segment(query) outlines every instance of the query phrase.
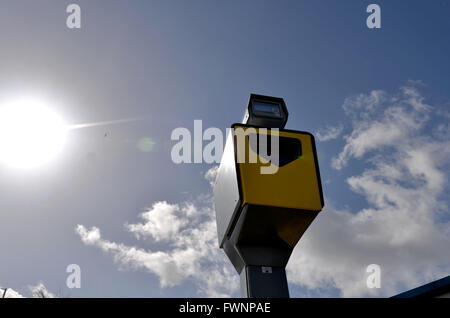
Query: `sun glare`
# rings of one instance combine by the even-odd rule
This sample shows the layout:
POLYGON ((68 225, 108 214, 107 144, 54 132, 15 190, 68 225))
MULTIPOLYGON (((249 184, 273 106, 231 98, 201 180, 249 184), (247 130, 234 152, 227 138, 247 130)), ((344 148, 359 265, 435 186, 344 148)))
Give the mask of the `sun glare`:
POLYGON ((59 116, 47 107, 38 101, 24 99, 0 107, 0 163, 20 168, 32 168, 43 164, 51 160, 63 147, 67 131, 67 127, 59 116))

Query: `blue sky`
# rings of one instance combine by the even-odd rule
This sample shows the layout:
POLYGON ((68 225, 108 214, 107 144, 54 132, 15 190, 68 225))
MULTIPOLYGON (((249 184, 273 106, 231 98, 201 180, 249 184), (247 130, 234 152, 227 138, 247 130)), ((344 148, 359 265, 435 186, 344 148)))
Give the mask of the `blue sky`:
POLYGON ((219 250, 207 244, 202 251, 221 260, 211 265, 203 255, 192 258, 208 273, 221 273, 216 286, 208 286, 196 275, 181 276, 161 287, 168 274, 157 269, 162 260, 124 261, 118 248, 102 251, 105 241, 154 252, 161 251, 169 254, 193 248, 185 241, 176 241, 153 229, 138 240, 124 225, 146 223, 138 215, 150 209, 155 217, 162 209, 186 222, 176 229, 195 241, 201 239, 190 231, 189 224, 195 224, 211 236, 211 187, 203 175, 214 166, 205 164, 174 164, 170 157, 170 132, 177 127, 192 129, 195 118, 203 120, 203 126, 224 129, 241 120, 250 92, 285 98, 290 116, 286 128, 309 131, 323 136, 334 127, 339 134, 326 141, 316 140, 327 207, 300 242, 287 271, 292 296, 387 296, 438 278, 449 272, 448 241, 450 236, 448 207, 448 159, 441 157, 449 152, 450 72, 449 1, 376 1, 382 8, 382 29, 367 29, 366 6, 375 1, 136 1, 75 1, 81 6, 82 26, 78 31, 66 28, 66 7, 71 2, 8 0, 0 3, 0 101, 24 94, 49 101, 70 124, 139 117, 143 120, 131 123, 82 129, 70 132, 64 151, 51 166, 26 172, 0 167, 0 286, 10 287, 24 295, 30 294, 27 286, 43 282, 50 292, 75 297, 180 297, 214 295, 239 295, 232 269, 219 250), (370 262, 379 263, 391 282, 376 292, 349 284, 370 262), (65 284, 67 264, 79 264, 82 271, 82 289, 68 289, 65 284), (151 152, 141 152, 136 145, 141 138, 153 138, 155 145, 151 152), (408 232, 400 237, 392 236, 396 226, 417 232, 417 241, 408 232), (101 237, 83 242, 83 234, 91 233, 93 225, 101 231, 101 237), (408 200, 424 196, 416 211, 409 211, 408 200), (184 202, 194 203, 200 215, 191 215, 183 207, 184 202), (332 249, 339 250, 343 258, 329 256, 332 249), (398 195, 384 202, 384 192, 398 195), (163 201, 168 204, 155 210, 154 203, 163 201), (390 174, 378 164, 390 164, 390 174), (393 227, 379 227, 387 219, 393 227), (87 232, 75 232, 79 223, 87 232), (407 220, 418 220, 406 226, 402 222, 407 220), (362 134, 372 128, 374 133, 367 136, 362 134), (338 165, 335 158, 346 159, 338 165), (358 258, 362 262, 346 262, 358 258), (370 191, 381 195, 374 198, 370 191), (347 274, 342 268, 351 268, 347 274))

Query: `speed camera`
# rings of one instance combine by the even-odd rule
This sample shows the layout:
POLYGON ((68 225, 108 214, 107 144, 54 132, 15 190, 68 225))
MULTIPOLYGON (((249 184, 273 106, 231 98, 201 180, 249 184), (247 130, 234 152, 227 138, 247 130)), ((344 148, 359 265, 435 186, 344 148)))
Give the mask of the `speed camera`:
POLYGON ((251 94, 244 116, 242 123, 257 127, 276 128, 284 128, 288 118, 288 113, 287 108, 283 99, 275 97, 259 95, 255 94, 251 94))

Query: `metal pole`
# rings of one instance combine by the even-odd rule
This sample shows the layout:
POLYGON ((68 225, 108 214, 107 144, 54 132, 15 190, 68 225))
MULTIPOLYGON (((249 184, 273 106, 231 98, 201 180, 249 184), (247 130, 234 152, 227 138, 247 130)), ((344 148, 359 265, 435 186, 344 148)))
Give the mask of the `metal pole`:
POLYGON ((7 290, 9 289, 7 288, 5 288, 3 294, 2 298, 5 298, 7 290))
POLYGON ((247 266, 246 266, 245 265, 240 274, 242 298, 289 298, 289 292, 285 269, 284 267, 247 266))

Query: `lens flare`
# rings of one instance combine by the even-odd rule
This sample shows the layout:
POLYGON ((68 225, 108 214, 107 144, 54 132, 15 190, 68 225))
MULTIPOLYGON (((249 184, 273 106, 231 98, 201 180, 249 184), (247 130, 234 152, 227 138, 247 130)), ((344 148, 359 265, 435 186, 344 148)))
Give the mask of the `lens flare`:
POLYGON ((145 152, 151 152, 153 149, 156 143, 153 139, 148 137, 146 137, 139 139, 139 141, 137 143, 137 147, 140 151, 145 152))

